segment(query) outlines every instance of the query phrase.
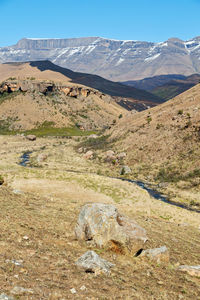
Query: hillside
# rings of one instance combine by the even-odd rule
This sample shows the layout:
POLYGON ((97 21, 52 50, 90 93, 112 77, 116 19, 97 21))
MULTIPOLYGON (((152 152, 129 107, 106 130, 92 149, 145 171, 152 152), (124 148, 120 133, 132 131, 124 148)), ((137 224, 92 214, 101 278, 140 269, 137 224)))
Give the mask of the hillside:
POLYGON ((183 79, 175 79, 171 80, 165 84, 151 90, 152 93, 166 100, 172 99, 174 97, 180 94, 189 89, 200 82, 200 74, 193 74, 193 75, 186 77, 183 79))
POLYGON ((0 65, 0 81, 6 80, 10 77, 18 78, 24 78, 25 75, 31 78, 32 77, 39 79, 43 79, 52 80, 58 82, 70 82, 71 84, 82 85, 98 90, 103 93, 113 96, 120 97, 132 98, 130 101, 140 100, 139 101, 147 102, 151 105, 162 102, 162 99, 148 92, 132 87, 127 87, 122 84, 110 81, 103 78, 95 75, 82 73, 74 72, 68 69, 60 67, 54 64, 49 61, 34 61, 36 62, 18 63, 12 63, 4 64, 0 65))
POLYGON ((199 198, 200 176, 200 163, 199 159, 200 151, 200 83, 189 90, 178 96, 176 98, 158 106, 136 114, 128 116, 122 119, 111 132, 111 138, 114 142, 114 149, 123 149, 127 154, 127 162, 132 168, 133 172, 132 174, 133 178, 141 178, 147 181, 161 183, 165 182, 169 193, 172 197, 180 202, 193 203, 200 205, 199 198))
POLYGON ((150 78, 145 78, 141 80, 123 82, 123 84, 148 91, 160 97, 166 101, 180 94, 189 89, 200 82, 200 74, 195 74, 188 76, 180 75, 176 74, 172 74, 170 75, 163 75, 157 76, 150 78))
MULTIPOLYGON (((72 82, 71 78, 60 73, 50 70, 40 70, 29 63, 22 63, 18 64, 10 64, 0 65, 0 81, 3 81, 0 85, 0 118, 1 132, 5 132, 9 130, 27 130, 39 127, 55 127, 60 128, 77 126, 85 130, 101 129, 112 125, 114 120, 118 119, 119 115, 125 114, 126 110, 117 104, 111 96, 104 94, 97 90, 83 85, 72 82)), ((42 61, 40 65, 45 65, 42 61)), ((69 71, 69 75, 74 72, 69 71)))
POLYGON ((159 75, 176 74, 189 75, 200 72, 200 37, 196 37, 188 41, 184 41, 177 38, 171 38, 166 41, 157 43, 143 41, 121 40, 114 40, 106 38, 96 37, 87 37, 83 38, 59 39, 36 39, 26 38, 19 41, 16 45, 0 48, 0 63, 11 62, 35 61, 42 60, 49 60, 56 64, 70 69, 74 71, 95 74, 114 81, 119 81, 138 80, 159 75))
POLYGON ((178 79, 185 79, 186 77, 187 76, 176 74, 170 74, 168 75, 162 75, 150 77, 139 80, 133 80, 122 82, 123 84, 141 89, 143 89, 147 91, 150 91, 158 87, 162 86, 170 81, 178 79))

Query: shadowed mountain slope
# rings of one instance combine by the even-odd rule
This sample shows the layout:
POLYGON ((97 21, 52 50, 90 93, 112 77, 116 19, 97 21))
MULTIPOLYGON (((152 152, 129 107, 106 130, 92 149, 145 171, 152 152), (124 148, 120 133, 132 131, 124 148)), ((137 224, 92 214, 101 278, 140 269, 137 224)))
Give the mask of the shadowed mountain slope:
POLYGON ((123 82, 123 84, 148 91, 164 99, 164 100, 168 100, 180 94, 189 89, 200 82, 200 74, 195 74, 188 76, 180 75, 176 74, 173 74, 169 75, 163 75, 157 76, 150 78, 146 78, 142 80, 135 81, 131 81, 123 82))
POLYGON ((138 89, 131 87, 124 87, 124 85, 120 83, 110 81, 96 75, 74 72, 68 69, 63 68, 54 64, 49 61, 38 61, 36 62, 30 62, 30 66, 37 67, 41 72, 49 70, 60 73, 69 78, 70 78, 72 83, 81 84, 98 90, 103 93, 113 96, 124 97, 129 97, 134 99, 141 100, 158 103, 162 103, 162 99, 147 92, 143 90, 138 89))

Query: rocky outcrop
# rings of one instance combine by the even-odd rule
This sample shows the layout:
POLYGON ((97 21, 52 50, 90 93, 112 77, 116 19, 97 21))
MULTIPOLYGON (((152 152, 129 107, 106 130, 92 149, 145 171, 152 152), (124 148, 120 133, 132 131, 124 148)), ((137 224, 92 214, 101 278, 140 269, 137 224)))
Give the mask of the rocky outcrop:
POLYGON ((111 263, 101 258, 96 252, 92 251, 88 251, 78 259, 75 263, 78 267, 82 268, 85 272, 89 273, 93 273, 98 274, 103 272, 104 273, 109 274, 110 272, 110 268, 114 267, 114 264, 111 263))
POLYGON ((4 92, 10 93, 19 91, 24 92, 37 92, 41 93, 45 95, 48 93, 55 92, 55 91, 63 93, 67 96, 75 98, 86 98, 89 96, 95 95, 107 102, 111 101, 111 97, 100 92, 96 90, 82 87, 74 86, 60 85, 50 82, 32 79, 22 80, 16 80, 11 78, 10 80, 7 80, 0 84, 0 93, 6 93, 4 92))
POLYGON ((41 93, 46 94, 49 92, 53 92, 55 89, 55 84, 51 83, 52 82, 47 82, 32 80, 7 80, 2 83, 0 87, 0 93, 4 93, 5 92, 10 93, 18 91, 25 92, 39 92, 41 93))
POLYGON ((83 206, 80 212, 77 223, 75 229, 75 234, 77 239, 80 240, 90 241, 95 245, 101 248, 108 248, 114 251, 122 253, 127 253, 136 254, 144 245, 147 240, 146 231, 141 227, 133 220, 128 219, 120 214, 117 209, 114 205, 99 203, 94 203, 92 204, 87 204, 83 206))

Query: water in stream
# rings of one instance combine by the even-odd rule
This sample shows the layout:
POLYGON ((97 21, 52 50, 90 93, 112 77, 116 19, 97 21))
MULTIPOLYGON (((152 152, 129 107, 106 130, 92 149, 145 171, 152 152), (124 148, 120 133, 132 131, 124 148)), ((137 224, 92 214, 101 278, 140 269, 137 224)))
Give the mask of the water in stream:
MULTIPOLYGON (((193 208, 184 204, 180 203, 174 202, 168 199, 167 196, 164 195, 158 191, 154 188, 152 188, 150 184, 140 181, 136 180, 118 177, 119 178, 114 178, 120 180, 129 182, 137 185, 148 192, 150 196, 151 196, 156 199, 174 206, 182 208, 190 211, 194 211, 198 213, 200 213, 200 210, 196 208, 193 208)), ((22 167, 27 167, 30 162, 30 154, 32 153, 31 151, 27 151, 20 157, 21 161, 20 160, 19 165, 24 166, 22 167)), ((82 173, 77 171, 72 171, 70 172, 80 173, 82 173)), ((69 170, 68 170, 69 172, 71 171, 69 170)))
POLYGON ((19 165, 25 167, 27 167, 30 162, 30 154, 33 152, 30 151, 26 151, 28 152, 24 152, 20 157, 21 161, 20 159, 19 165))

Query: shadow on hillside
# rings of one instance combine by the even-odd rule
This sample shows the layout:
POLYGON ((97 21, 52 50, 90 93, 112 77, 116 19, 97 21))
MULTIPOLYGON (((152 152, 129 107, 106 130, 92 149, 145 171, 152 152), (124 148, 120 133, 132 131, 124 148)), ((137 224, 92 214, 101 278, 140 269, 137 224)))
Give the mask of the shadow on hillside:
POLYGON ((117 82, 113 82, 105 79, 97 75, 88 74, 86 73, 74 72, 68 69, 58 66, 47 60, 45 61, 33 61, 29 63, 33 67, 37 67, 40 71, 44 71, 48 70, 61 73, 65 76, 69 77, 73 83, 85 85, 91 88, 96 89, 103 93, 113 96, 124 97, 128 97, 139 100, 147 101, 155 103, 163 103, 162 99, 158 97, 151 94, 151 93, 121 84, 117 82))

